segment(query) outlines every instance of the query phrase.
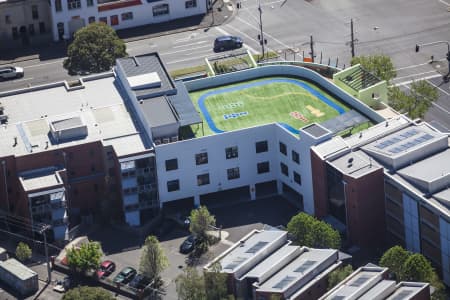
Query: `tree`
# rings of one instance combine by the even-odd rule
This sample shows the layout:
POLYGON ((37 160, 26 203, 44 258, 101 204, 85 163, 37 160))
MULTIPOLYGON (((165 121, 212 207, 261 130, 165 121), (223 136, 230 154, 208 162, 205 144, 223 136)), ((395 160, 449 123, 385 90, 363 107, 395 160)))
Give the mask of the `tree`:
POLYGON ((80 286, 75 288, 74 288, 67 291, 64 295, 62 299, 65 300, 111 300, 116 299, 109 292, 103 289, 98 287, 80 286))
POLYGON ((385 55, 370 55, 366 56, 357 56, 352 58, 351 63, 352 66, 358 64, 360 64, 363 68, 367 70, 382 80, 386 80, 389 83, 390 80, 396 77, 396 72, 393 64, 390 57, 385 55))
POLYGON ((332 289, 335 286, 342 281, 353 272, 353 269, 351 265, 348 265, 344 267, 340 267, 335 270, 331 272, 328 278, 328 290, 332 289))
POLYGON ((211 226, 215 226, 216 222, 215 217, 210 214, 206 206, 200 206, 199 208, 191 211, 190 220, 191 220, 189 229, 191 233, 197 237, 201 241, 207 241, 207 230, 209 230, 211 226))
POLYGON ((123 41, 119 39, 115 31, 111 27, 101 22, 99 23, 92 23, 76 32, 74 40, 68 47, 67 58, 64 62, 64 67, 72 74, 85 72, 96 73, 110 70, 110 68, 114 65, 117 58, 125 57, 127 55, 126 51, 126 47, 123 41))
POLYGON ((220 263, 214 263, 211 267, 210 271, 205 273, 204 276, 206 296, 206 300, 226 299, 228 294, 227 287, 227 274, 221 272, 221 267, 220 263))
POLYGON ((287 226, 288 231, 299 245, 316 248, 329 248, 340 249, 341 239, 338 231, 334 230, 330 225, 311 216, 303 212, 302 212, 294 216, 293 216, 287 226))
POLYGON ((28 245, 28 244, 21 242, 19 242, 16 248, 15 254, 18 259, 23 262, 31 258, 32 256, 32 251, 28 245))
POLYGON ((437 88, 433 86, 424 80, 420 80, 412 83, 410 87, 410 92, 407 94, 401 91, 398 87, 394 87, 389 90, 389 102, 390 106, 397 110, 401 112, 406 112, 411 119, 419 118, 423 118, 425 114, 433 103, 438 99, 439 95, 437 88))
POLYGON ((156 236, 147 236, 140 259, 140 265, 139 269, 141 273, 151 280, 155 282, 155 286, 158 287, 161 278, 160 277, 161 272, 168 266, 168 260, 156 236))
POLYGON ((380 266, 389 268, 390 271, 395 275, 397 279, 403 278, 403 266, 405 262, 409 257, 410 253, 400 246, 394 246, 389 249, 384 253, 379 262, 380 266))
POLYGON ((433 277, 434 271, 429 261, 420 253, 410 254, 403 264, 402 270, 403 272, 401 280, 408 281, 430 282, 433 277))
POLYGON ((84 273, 87 271, 95 270, 99 267, 101 258, 103 254, 100 243, 98 242, 89 241, 88 243, 83 244, 79 247, 73 247, 67 250, 67 259, 69 267, 80 273, 84 273))
POLYGON ((206 300, 205 286, 205 282, 203 277, 195 268, 187 267, 184 272, 177 277, 175 281, 176 285, 176 290, 178 294, 178 299, 183 300, 206 300))

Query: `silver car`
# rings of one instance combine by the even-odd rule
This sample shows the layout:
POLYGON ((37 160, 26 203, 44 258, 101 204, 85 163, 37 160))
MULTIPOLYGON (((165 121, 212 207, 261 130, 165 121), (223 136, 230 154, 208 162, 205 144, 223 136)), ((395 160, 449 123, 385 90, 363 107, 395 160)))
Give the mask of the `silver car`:
POLYGON ((9 66, 0 66, 0 79, 8 79, 22 77, 24 76, 24 72, 23 68, 19 67, 9 66))

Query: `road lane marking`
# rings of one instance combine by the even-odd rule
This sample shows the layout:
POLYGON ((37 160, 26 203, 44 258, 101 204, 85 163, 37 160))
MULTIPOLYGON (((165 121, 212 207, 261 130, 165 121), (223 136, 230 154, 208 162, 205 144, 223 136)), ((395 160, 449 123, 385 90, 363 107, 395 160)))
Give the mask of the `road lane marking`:
MULTIPOLYGON (((393 80, 401 79, 415 76, 420 75, 418 76, 432 73, 436 73, 436 71, 426 71, 428 72, 417 73, 404 76, 394 78, 393 80)), ((434 77, 443 76, 441 75, 437 75, 434 77)), ((416 79, 418 80, 425 79, 423 78, 418 78, 420 79, 416 79)))
POLYGON ((447 2, 443 0, 440 0, 438 1, 448 6, 450 6, 450 3, 447 3, 447 2))
MULTIPOLYGON (((430 62, 426 62, 424 63, 413 65, 402 67, 395 69, 395 71, 397 71, 407 69, 413 68, 426 65, 430 65, 430 62)), ((440 59, 438 60, 434 60, 434 62, 446 61, 446 59, 440 59)))
POLYGON ((170 52, 161 52, 161 55, 168 55, 175 54, 183 52, 195 50, 205 48, 213 48, 208 45, 205 45, 203 46, 190 48, 188 49, 179 50, 170 52))
POLYGON ((171 61, 170 62, 166 62, 167 65, 173 64, 181 62, 184 62, 192 60, 200 59, 204 59, 205 57, 203 54, 202 56, 194 57, 191 56, 190 58, 183 59, 171 61))
MULTIPOLYGON (((244 41, 244 47, 248 49, 254 54, 260 53, 259 52, 250 46, 246 43, 244 41)), ((243 32, 240 31, 236 29, 233 28, 235 27, 230 26, 233 30, 235 30, 241 34, 241 35, 246 37, 250 39, 251 40, 255 40, 243 32)), ((221 33, 225 35, 231 35, 228 32, 223 29, 219 27, 214 28, 221 33)), ((230 25, 226 25, 228 26, 230 25)))
MULTIPOLYGON (((438 104, 434 102, 431 102, 431 104, 437 107, 437 108, 450 115, 450 111, 447 110, 438 104)), ((404 83, 400 84, 406 87, 406 88, 410 90, 410 87, 406 84, 404 83)), ((431 81, 426 80, 429 82, 431 81)))
POLYGON ((450 94, 446 91, 441 88, 432 82, 428 80, 427 80, 429 83, 437 88, 441 91, 448 96, 450 96, 450 94))
POLYGON ((25 69, 36 67, 38 67, 52 64, 59 63, 63 62, 65 58, 63 59, 62 59, 55 61, 46 63, 31 65, 22 67, 25 69))
POLYGON ((209 41, 204 40, 202 41, 200 41, 193 43, 186 44, 177 46, 173 46, 172 48, 178 48, 191 46, 200 44, 208 42, 209 41))
POLYGON ((20 82, 32 80, 35 78, 33 77, 29 77, 31 78, 24 78, 16 80, 11 81, 15 83, 17 82, 20 82))

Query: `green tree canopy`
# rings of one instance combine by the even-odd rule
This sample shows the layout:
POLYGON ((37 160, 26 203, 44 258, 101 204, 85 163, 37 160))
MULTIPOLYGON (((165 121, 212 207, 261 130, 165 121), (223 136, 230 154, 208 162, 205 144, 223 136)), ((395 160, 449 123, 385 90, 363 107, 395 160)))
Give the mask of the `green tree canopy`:
POLYGON ((72 74, 85 72, 96 73, 110 70, 110 68, 114 65, 117 58, 125 57, 127 55, 126 51, 126 47, 123 41, 119 39, 115 31, 109 26, 101 22, 99 23, 92 23, 76 32, 74 40, 68 47, 67 58, 64 62, 64 67, 72 74))
POLYGON ((69 267, 70 267, 78 272, 85 273, 86 271, 95 270, 100 266, 100 261, 103 254, 100 243, 98 242, 89 241, 88 243, 83 244, 79 247, 73 247, 67 250, 67 259, 69 267))
POLYGON ((111 293, 103 289, 98 287, 80 286, 75 288, 74 288, 67 291, 64 295, 62 299, 65 300, 110 300, 117 299, 111 295, 111 293))
POLYGON ((288 231, 299 245, 316 248, 330 248, 339 249, 341 244, 341 238, 338 231, 333 229, 330 225, 311 216, 303 212, 302 212, 294 216, 293 216, 287 226, 288 231))
POLYGON ((153 235, 147 237, 144 245, 140 259, 140 264, 139 271, 151 280, 153 280, 156 282, 160 281, 160 277, 161 273, 168 265, 168 260, 157 238, 153 235))
POLYGON ((328 281, 328 290, 330 290, 335 286, 342 281, 349 275, 353 272, 353 269, 351 265, 348 265, 344 267, 340 267, 336 269, 329 274, 328 281))
POLYGON ((408 281, 431 282, 434 274, 434 271, 429 261, 421 254, 416 253, 410 255, 405 261, 402 268, 402 276, 401 280, 408 281))
POLYGON ((189 229, 191 233, 197 237, 202 240, 207 240, 207 230, 210 230, 209 226, 215 226, 216 222, 215 217, 210 214, 206 206, 200 206, 200 207, 191 211, 190 220, 191 220, 189 229))
POLYGON ((221 267, 220 263, 216 263, 212 265, 212 266, 210 271, 205 273, 204 276, 206 296, 206 300, 226 299, 228 294, 227 287, 227 274, 221 272, 221 267))
POLYGON ((16 248, 15 254, 18 259, 23 262, 31 258, 32 256, 32 251, 28 245, 28 244, 21 242, 19 242, 16 248))
POLYGON ((384 253, 379 262, 380 266, 389 268, 389 269, 398 279, 403 278, 403 266, 405 262, 409 257, 410 253, 400 246, 394 246, 389 249, 384 253))
POLYGON ((416 81, 411 84, 409 94, 402 91, 397 87, 391 87, 389 90, 389 102, 390 106, 400 112, 406 112, 411 119, 419 118, 423 118, 425 114, 433 103, 438 99, 439 95, 437 88, 433 86, 424 80, 419 80, 421 81, 416 81))
POLYGON ((393 64, 390 57, 385 55, 368 55, 366 56, 357 56, 352 58, 351 63, 352 66, 358 64, 360 64, 363 68, 367 70, 382 80, 386 80, 388 82, 396 76, 396 72, 393 64))
POLYGON ((205 283, 203 276, 200 274, 198 272, 195 268, 187 267, 182 274, 177 277, 175 281, 176 285, 176 290, 178 295, 178 299, 183 300, 206 300, 205 283))

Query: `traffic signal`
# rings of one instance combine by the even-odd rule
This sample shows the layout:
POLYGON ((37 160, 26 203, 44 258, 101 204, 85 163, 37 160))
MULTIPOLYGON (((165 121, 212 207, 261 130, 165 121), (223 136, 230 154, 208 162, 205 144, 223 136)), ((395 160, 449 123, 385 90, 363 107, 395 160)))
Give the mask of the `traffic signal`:
POLYGON ((415 47, 415 52, 419 52, 419 46, 417 43, 415 47))

